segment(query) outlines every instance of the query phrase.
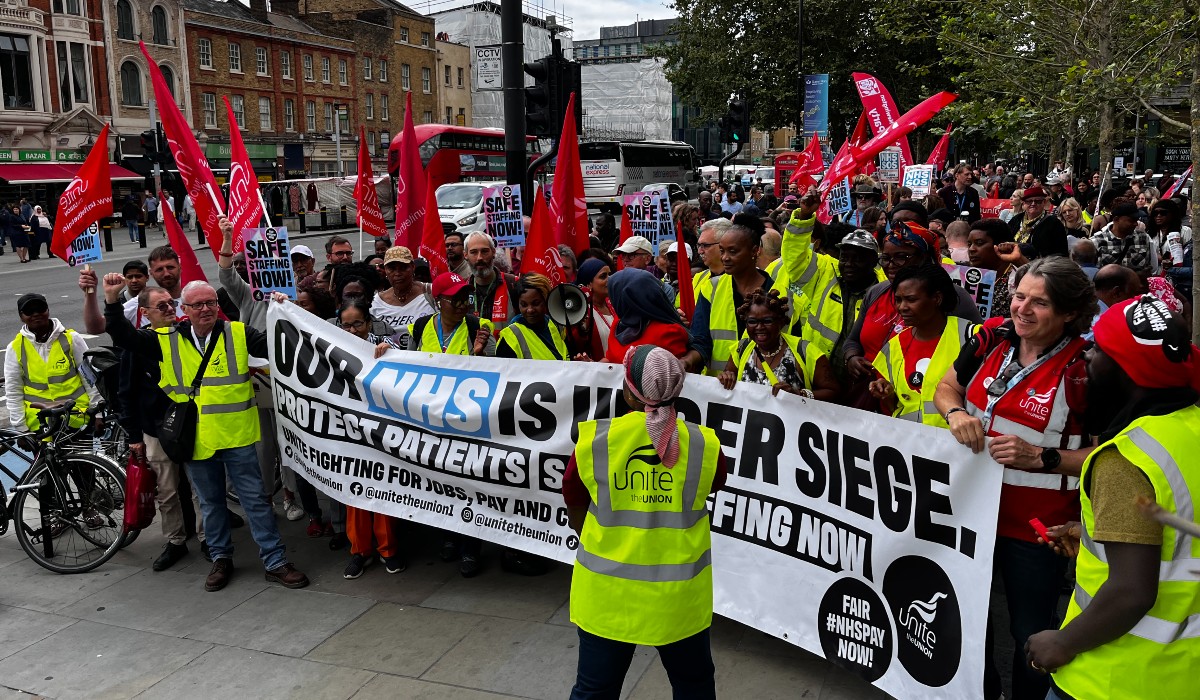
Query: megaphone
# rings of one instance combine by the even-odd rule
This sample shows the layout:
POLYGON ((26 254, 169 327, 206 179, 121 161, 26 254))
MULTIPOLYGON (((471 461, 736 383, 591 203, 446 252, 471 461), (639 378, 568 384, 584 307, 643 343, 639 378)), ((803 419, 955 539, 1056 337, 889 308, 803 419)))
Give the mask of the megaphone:
POLYGON ((565 283, 559 285, 552 289, 547 298, 547 305, 548 313, 552 320, 563 326, 571 326, 578 323, 584 319, 588 312, 588 300, 586 294, 575 284, 565 283))

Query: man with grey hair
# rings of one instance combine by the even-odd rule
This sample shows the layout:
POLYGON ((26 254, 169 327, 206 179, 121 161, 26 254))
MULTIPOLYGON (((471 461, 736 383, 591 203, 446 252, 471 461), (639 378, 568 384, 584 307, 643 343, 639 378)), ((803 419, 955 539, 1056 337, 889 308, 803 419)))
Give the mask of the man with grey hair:
POLYGON ((709 283, 712 277, 722 274, 724 270, 720 255, 719 244, 722 237, 732 226, 732 221, 722 218, 716 218, 705 222, 700 226, 697 246, 699 255, 706 269, 695 274, 693 278, 693 289, 698 299, 700 289, 709 283))
POLYGON ((782 237, 778 231, 769 229, 762 236, 760 242, 760 250, 756 266, 767 272, 773 283, 776 278, 782 265, 781 251, 782 237))
POLYGON ((473 271, 468 287, 473 292, 473 303, 472 313, 482 319, 490 320, 498 334, 518 312, 517 278, 499 269, 496 263, 496 250, 494 242, 488 234, 481 232, 474 232, 467 236, 465 242, 467 260, 471 264, 473 271))
MULTIPOLYGON (((220 320, 216 291, 205 281, 192 281, 185 286, 180 299, 190 318, 171 329, 135 329, 125 317, 117 298, 126 281, 119 273, 109 273, 103 278, 106 328, 116 345, 159 367, 159 384, 172 402, 196 401, 195 445, 184 464, 200 499, 206 537, 214 564, 205 582, 205 591, 219 591, 227 585, 233 571, 230 525, 226 506, 226 478, 237 492, 266 570, 266 580, 291 588, 307 587, 309 580, 288 561, 270 504, 265 495, 254 444, 260 439, 260 428, 249 371, 249 357, 268 358, 267 334, 240 323, 220 320)), ((228 226, 224 216, 218 225, 228 226)))

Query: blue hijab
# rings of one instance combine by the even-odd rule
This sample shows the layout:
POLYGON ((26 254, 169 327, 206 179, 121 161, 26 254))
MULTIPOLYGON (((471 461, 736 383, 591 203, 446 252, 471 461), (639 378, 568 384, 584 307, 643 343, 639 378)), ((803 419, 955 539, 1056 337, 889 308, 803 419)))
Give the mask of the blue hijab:
POLYGON ((651 321, 683 325, 676 310, 666 296, 660 281, 647 271, 628 267, 608 277, 608 289, 609 299, 619 320, 614 330, 617 340, 625 345, 631 345, 640 337, 651 321))

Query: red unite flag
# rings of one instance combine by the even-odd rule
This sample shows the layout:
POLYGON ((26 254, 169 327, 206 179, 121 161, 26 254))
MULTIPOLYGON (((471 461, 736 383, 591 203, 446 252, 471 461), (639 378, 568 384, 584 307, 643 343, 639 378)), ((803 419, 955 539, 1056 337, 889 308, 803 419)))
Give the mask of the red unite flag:
POLYGON ((953 125, 949 123, 943 135, 931 153, 926 164, 935 166, 935 172, 940 172, 944 165, 947 158, 948 152, 949 141, 953 125))
POLYGON ((412 113, 412 96, 410 91, 406 97, 406 104, 403 129, 401 139, 401 150, 397 178, 396 209, 396 245, 408 247, 410 251, 419 247, 420 239, 420 225, 423 220, 426 195, 427 182, 417 144, 412 113))
POLYGON ((815 183, 815 176, 824 170, 823 158, 818 137, 814 134, 807 148, 801 153, 798 165, 788 184, 797 184, 802 193, 810 186, 815 183))
POLYGON ((242 230, 248 228, 257 228, 263 213, 257 178, 253 169, 228 97, 223 97, 227 110, 227 117, 230 130, 231 150, 231 160, 229 173, 228 216, 233 226, 232 246, 235 253, 241 252, 243 247, 242 230))
POLYGON ((426 184, 426 200, 424 210, 424 216, 418 256, 426 259, 429 265, 431 278, 436 278, 439 274, 450 271, 445 248, 445 232, 441 223, 436 200, 436 192, 431 181, 426 184))
POLYGON ((576 121, 574 117, 577 95, 573 92, 569 99, 560 140, 553 184, 550 211, 554 217, 554 229, 557 242, 568 245, 576 254, 590 247, 587 210, 582 177, 576 121))
POLYGON ((110 176, 108 147, 109 125, 106 124, 86 159, 75 176, 65 189, 59 200, 57 220, 53 233, 51 248, 53 254, 65 261, 69 258, 69 249, 73 241, 90 226, 113 211, 112 184, 110 176))
POLYGON ((223 236, 217 224, 224 208, 216 181, 193 133, 177 104, 156 62, 151 58, 143 42, 139 42, 141 50, 147 61, 159 114, 168 145, 172 152, 179 174, 192 201, 197 215, 197 223, 205 233, 213 255, 217 257, 223 243, 223 236))
MULTIPOLYGON (((682 228, 682 221, 676 223, 676 240, 677 244, 676 259, 676 269, 678 289, 679 307, 689 324, 694 315, 696 300, 692 283, 692 275, 682 228)), ((817 137, 814 135, 814 144, 817 137)))
MULTIPOLYGON (((943 90, 928 98, 904 114, 860 148, 852 148, 851 153, 859 167, 868 162, 874 160, 879 153, 899 140, 905 140, 906 135, 928 121, 942 109, 954 101, 958 95, 943 90)), ((845 176, 847 172, 835 177, 845 176)))
POLYGON ((386 238, 388 233, 378 200, 378 195, 374 182, 373 169, 366 139, 365 128, 360 125, 360 133, 358 155, 358 172, 354 193, 357 209, 356 221, 362 231, 378 238, 386 238))
POLYGON ((534 201, 529 232, 526 239, 525 256, 522 262, 525 272, 532 272, 546 276, 554 286, 564 283, 566 278, 553 229, 552 217, 543 192, 538 191, 534 193, 534 201))
MULTIPOLYGON (((899 117, 899 111, 895 102, 887 88, 871 74, 855 72, 852 76, 864 108, 873 117, 873 125, 876 135, 892 125, 899 117)), ((905 168, 914 162, 906 135, 900 135, 893 143, 901 148, 900 170, 902 175, 905 168)))

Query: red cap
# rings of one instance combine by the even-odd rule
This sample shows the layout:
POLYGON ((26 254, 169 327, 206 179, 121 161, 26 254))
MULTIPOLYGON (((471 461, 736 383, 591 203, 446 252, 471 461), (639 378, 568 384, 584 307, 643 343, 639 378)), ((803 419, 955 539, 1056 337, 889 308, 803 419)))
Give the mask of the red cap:
POLYGON ((458 274, 451 272, 446 272, 437 276, 432 283, 432 293, 434 297, 447 296, 453 296, 467 286, 467 282, 461 278, 458 274))

